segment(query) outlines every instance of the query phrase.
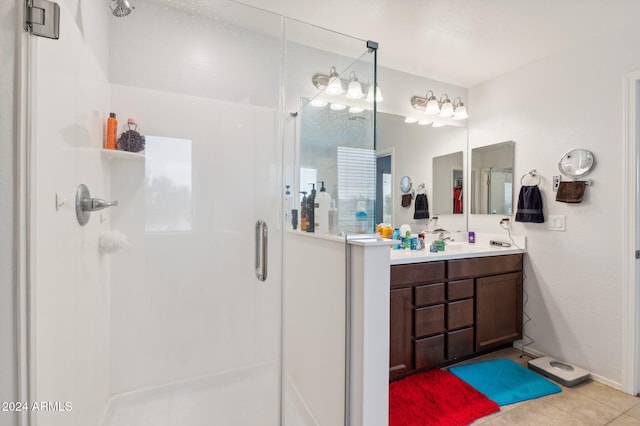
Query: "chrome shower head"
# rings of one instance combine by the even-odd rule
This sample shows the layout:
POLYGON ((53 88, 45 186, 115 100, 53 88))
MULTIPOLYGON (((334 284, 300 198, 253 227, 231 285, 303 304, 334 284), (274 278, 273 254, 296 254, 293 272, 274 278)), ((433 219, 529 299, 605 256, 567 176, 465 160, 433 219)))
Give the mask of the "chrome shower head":
POLYGON ((112 12, 115 17, 123 17, 129 15, 134 8, 130 4, 128 0, 111 0, 110 8, 112 12))

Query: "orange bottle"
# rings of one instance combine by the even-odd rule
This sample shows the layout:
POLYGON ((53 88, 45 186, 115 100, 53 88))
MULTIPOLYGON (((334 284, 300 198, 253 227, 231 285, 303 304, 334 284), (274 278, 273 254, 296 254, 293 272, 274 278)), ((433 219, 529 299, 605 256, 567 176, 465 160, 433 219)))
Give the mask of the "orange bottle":
POLYGON ((106 144, 105 149, 116 149, 117 123, 116 114, 111 112, 107 122, 107 131, 106 144))

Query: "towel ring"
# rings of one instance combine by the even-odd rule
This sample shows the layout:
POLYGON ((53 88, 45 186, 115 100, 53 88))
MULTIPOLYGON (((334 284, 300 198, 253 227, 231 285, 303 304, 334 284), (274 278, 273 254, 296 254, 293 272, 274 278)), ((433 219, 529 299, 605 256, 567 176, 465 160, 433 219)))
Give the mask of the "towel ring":
POLYGON ((541 177, 534 168, 532 170, 526 173, 522 176, 520 180, 520 184, 523 185, 523 183, 524 179, 528 176, 535 177, 537 177, 538 181, 536 184, 536 185, 540 185, 541 181, 541 177))

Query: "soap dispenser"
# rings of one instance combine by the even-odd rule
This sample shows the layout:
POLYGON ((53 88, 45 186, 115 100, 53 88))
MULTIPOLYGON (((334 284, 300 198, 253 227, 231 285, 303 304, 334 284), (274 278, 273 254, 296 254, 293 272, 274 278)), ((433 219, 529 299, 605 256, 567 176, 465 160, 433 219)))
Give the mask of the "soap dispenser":
POLYGON ((315 232, 325 234, 329 232, 329 211, 331 203, 331 196, 327 193, 324 184, 322 180, 320 192, 315 198, 314 208, 314 212, 315 232))
POLYGON ((315 208, 315 199, 316 193, 315 184, 312 183, 312 189, 310 194, 307 198, 307 221, 306 232, 314 232, 315 230, 314 210, 315 208))
POLYGON ((301 203, 300 216, 300 230, 302 231, 306 231, 307 229, 307 199, 306 195, 307 193, 306 191, 302 191, 300 192, 303 196, 301 203))

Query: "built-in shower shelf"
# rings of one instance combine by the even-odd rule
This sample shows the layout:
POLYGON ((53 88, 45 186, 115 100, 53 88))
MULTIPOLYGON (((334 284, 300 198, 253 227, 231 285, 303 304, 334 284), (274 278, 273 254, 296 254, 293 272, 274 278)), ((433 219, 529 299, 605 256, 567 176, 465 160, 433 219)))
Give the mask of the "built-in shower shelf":
POLYGON ((102 156, 110 160, 123 160, 144 161, 145 156, 144 152, 140 153, 135 153, 126 151, 106 149, 101 149, 102 156))

